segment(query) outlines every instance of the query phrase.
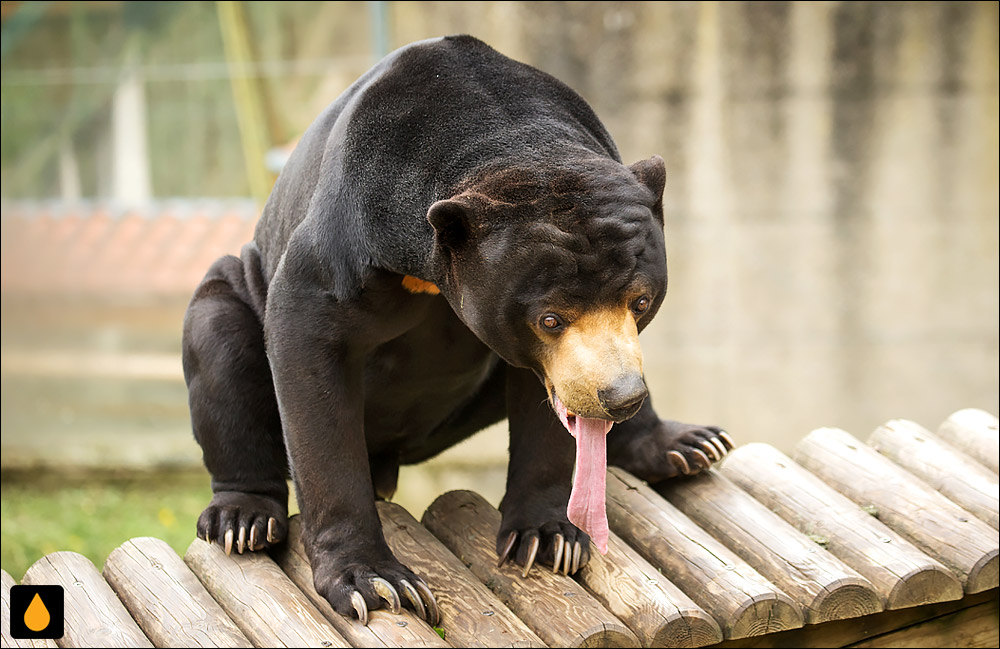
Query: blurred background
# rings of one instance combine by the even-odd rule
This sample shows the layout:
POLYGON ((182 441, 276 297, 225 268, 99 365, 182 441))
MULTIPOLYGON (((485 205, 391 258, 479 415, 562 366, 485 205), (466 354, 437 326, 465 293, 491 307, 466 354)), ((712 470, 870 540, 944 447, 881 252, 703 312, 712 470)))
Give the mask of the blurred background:
MULTIPOLYGON (((998 12, 997 2, 2 2, 2 154, 0 164, 2 243, 2 566, 17 579, 40 554, 64 548, 84 552, 98 564, 129 535, 159 535, 183 553, 211 491, 190 427, 180 361, 181 322, 189 295, 212 261, 250 240, 260 205, 297 138, 321 110, 386 52, 415 40, 464 31, 561 79, 588 99, 613 135, 627 163, 659 153, 668 165, 665 203, 670 292, 656 320, 642 335, 652 399, 663 416, 725 426, 739 443, 767 441, 786 451, 814 427, 839 426, 863 438, 886 419, 907 418, 932 428, 961 407, 998 411, 998 12)), ((420 467, 404 470, 398 499, 418 517, 435 496, 448 488, 474 488, 496 504, 504 486, 506 432, 499 426, 420 467)))

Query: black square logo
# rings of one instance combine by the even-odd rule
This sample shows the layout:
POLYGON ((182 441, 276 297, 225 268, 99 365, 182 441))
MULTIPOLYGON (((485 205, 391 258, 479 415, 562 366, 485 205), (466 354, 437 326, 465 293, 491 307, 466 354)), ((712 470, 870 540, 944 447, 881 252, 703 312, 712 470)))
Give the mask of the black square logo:
POLYGON ((64 591, 62 586, 54 585, 28 586, 24 585, 10 587, 10 636, 15 639, 58 639, 64 636, 64 591))

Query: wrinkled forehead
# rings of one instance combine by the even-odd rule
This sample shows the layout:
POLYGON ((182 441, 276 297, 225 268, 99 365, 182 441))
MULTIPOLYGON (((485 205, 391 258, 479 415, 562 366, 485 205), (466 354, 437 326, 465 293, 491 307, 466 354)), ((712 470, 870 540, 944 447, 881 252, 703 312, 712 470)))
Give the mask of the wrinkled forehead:
POLYGON ((525 243, 516 248, 517 266, 529 285, 522 288, 526 296, 557 293, 572 301, 614 301, 627 291, 641 287, 651 291, 659 291, 666 278, 664 242, 662 231, 644 206, 635 204, 619 204, 607 209, 571 217, 570 213, 524 225, 518 238, 525 243))

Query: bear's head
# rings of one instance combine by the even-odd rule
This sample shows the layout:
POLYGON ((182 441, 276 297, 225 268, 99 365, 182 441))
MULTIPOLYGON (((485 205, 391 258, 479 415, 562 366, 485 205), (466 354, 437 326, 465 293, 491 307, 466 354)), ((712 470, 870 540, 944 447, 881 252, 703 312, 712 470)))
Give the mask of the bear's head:
POLYGON ((451 198, 433 203, 426 215, 435 232, 434 259, 439 271, 439 288, 458 315, 477 336, 509 364, 532 369, 544 384, 552 405, 564 423, 575 417, 620 422, 636 414, 647 395, 638 335, 659 309, 667 284, 662 205, 665 172, 663 160, 658 155, 627 167, 611 159, 594 156, 552 164, 508 165, 478 173, 451 198))

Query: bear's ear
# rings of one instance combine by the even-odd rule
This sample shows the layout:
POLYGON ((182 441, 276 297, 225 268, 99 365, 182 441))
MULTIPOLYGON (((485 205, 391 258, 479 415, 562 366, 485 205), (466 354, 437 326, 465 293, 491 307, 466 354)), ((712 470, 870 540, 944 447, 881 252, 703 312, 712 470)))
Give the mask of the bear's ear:
POLYGON ((444 247, 456 250, 462 247, 469 239, 471 232, 471 209, 465 202, 454 199, 436 201, 428 210, 427 219, 435 230, 437 242, 444 247))
POLYGON ((654 155, 648 159, 639 161, 633 164, 629 167, 630 171, 635 175, 639 182, 651 190, 656 198, 656 202, 654 212, 658 214, 662 221, 662 200, 665 183, 665 167, 664 160, 658 155, 654 155))

